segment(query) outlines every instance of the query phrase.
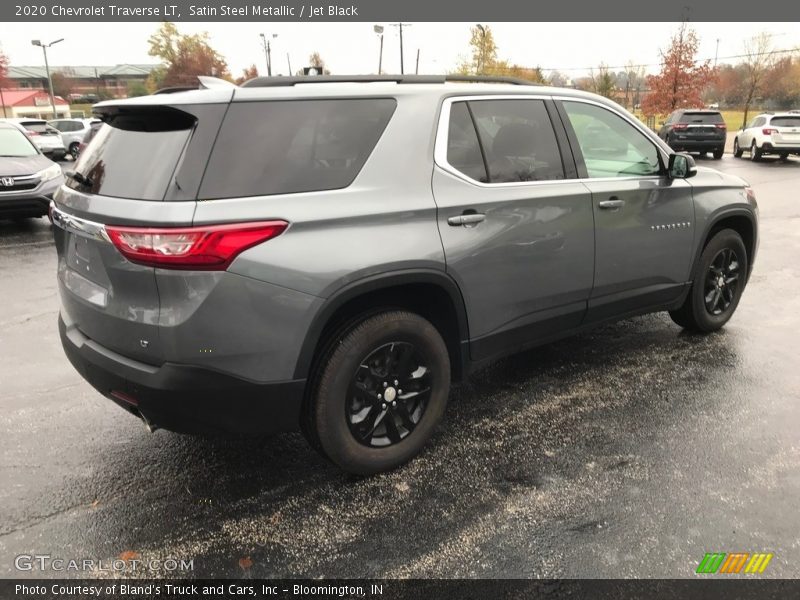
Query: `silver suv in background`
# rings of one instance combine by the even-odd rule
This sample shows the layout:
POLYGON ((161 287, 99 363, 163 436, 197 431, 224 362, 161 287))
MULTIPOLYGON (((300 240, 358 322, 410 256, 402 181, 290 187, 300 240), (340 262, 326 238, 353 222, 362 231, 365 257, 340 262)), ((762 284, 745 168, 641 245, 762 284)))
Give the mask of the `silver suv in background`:
POLYGON ((67 118, 63 119, 49 120, 48 124, 58 130, 61 134, 63 144, 74 160, 78 157, 80 145, 89 130, 91 124, 101 122, 96 118, 67 118))
POLYGON ((95 107, 105 121, 56 196, 52 210, 57 249, 61 339, 69 360, 97 390, 154 428, 188 432, 229 431, 254 434, 300 427, 315 448, 346 471, 367 474, 397 467, 418 453, 443 415, 451 384, 497 358, 614 320, 654 311, 668 311, 678 325, 705 333, 721 328, 736 310, 752 268, 758 243, 757 210, 753 192, 742 179, 696 166, 690 156, 676 153, 618 104, 587 92, 502 82, 455 82, 443 77, 320 77, 310 78, 258 78, 243 85, 103 102, 95 107))

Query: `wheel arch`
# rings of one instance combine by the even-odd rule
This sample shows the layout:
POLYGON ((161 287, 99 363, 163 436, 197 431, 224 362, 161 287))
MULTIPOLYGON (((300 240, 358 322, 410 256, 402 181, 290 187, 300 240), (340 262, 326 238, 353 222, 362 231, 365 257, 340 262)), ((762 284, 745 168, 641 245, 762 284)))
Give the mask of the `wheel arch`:
POLYGON ((698 266, 698 259, 713 236, 718 232, 724 229, 731 229, 735 231, 742 237, 747 255, 748 269, 747 276, 748 280, 752 270, 757 242, 757 230, 754 216, 749 211, 742 209, 730 209, 715 215, 706 226, 702 239, 702 243, 698 247, 693 262, 691 280, 694 280, 698 266))
POLYGON ((419 314, 434 324, 446 343, 450 357, 453 379, 457 381, 467 375, 469 358, 468 345, 469 335, 466 309, 462 294, 456 282, 444 272, 431 269, 415 269, 374 275, 345 285, 328 298, 314 317, 303 342, 295 368, 294 379, 309 378, 322 347, 329 336, 355 318, 380 309, 402 308, 419 314))

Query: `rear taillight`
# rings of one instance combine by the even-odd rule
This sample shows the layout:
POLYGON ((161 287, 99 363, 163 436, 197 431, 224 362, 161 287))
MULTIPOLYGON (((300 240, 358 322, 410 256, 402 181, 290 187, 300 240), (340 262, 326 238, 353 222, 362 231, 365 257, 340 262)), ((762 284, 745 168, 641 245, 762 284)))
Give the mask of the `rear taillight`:
POLYGON ((715 124, 717 129, 726 130, 727 128, 726 124, 722 123, 715 124))
POLYGON ((673 129, 678 130, 682 130, 687 129, 688 125, 684 123, 673 124, 673 129))
POLYGON ((193 270, 225 270, 236 257, 245 250, 279 235, 288 227, 287 221, 269 221, 203 226, 184 228, 150 228, 113 226, 107 224, 105 228, 112 243, 131 262, 162 268, 193 270))
POLYGON ((779 132, 777 131, 779 130, 772 128, 765 128, 761 130, 764 135, 771 135, 779 132))

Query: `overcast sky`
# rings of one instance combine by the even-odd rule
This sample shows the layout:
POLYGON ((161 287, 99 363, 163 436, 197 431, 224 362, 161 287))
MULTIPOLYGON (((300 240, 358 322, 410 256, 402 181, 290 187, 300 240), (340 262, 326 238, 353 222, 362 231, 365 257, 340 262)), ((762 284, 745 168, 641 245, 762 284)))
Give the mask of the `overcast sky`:
MULTIPOLYGON (((650 65, 648 72, 657 71, 660 49, 665 48, 677 27, 676 23, 490 23, 498 48, 498 57, 525 66, 540 66, 546 70, 559 69, 572 78, 585 75, 588 67, 595 66, 602 61, 611 66, 625 65, 629 61, 650 65)), ((247 66, 255 63, 263 75, 267 71, 259 33, 278 34, 272 43, 273 73, 288 73, 287 52, 294 70, 306 65, 308 57, 314 50, 319 52, 334 74, 377 73, 379 42, 370 23, 177 23, 182 33, 208 31, 213 47, 225 57, 235 77, 247 66)), ((158 23, 33 23, 4 25, 0 44, 13 65, 39 65, 43 63, 41 49, 30 44, 32 37, 48 41, 63 37, 64 41, 50 49, 49 58, 51 65, 101 65, 156 62, 148 53, 147 38, 158 28, 158 23)), ((454 68, 462 55, 467 55, 470 23, 416 23, 404 29, 405 71, 413 73, 417 49, 421 49, 419 73, 442 73, 454 68)), ((720 62, 737 62, 723 57, 742 54, 743 40, 761 31, 773 32, 776 49, 800 47, 800 23, 695 23, 701 42, 699 57, 714 59, 718 38, 720 62)), ((383 71, 400 73, 398 28, 385 24, 383 71)))

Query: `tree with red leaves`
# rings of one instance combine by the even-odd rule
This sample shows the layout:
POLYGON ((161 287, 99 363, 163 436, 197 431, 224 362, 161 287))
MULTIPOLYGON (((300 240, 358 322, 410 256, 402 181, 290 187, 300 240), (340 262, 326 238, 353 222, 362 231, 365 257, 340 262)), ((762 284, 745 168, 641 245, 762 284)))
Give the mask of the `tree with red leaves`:
POLYGON ((244 69, 241 76, 235 79, 235 84, 240 85, 245 82, 258 77, 259 75, 258 70, 255 64, 253 64, 249 67, 244 69))
POLYGON ((164 22, 157 31, 148 40, 150 47, 149 54, 162 60, 165 64, 164 71, 159 73, 157 86, 192 86, 197 85, 197 75, 213 76, 224 79, 231 80, 227 64, 223 57, 210 46, 208 33, 203 33, 190 35, 180 34, 174 23, 164 22))
POLYGON ((645 115, 665 115, 678 108, 703 107, 702 92, 715 80, 715 71, 710 65, 709 61, 699 63, 696 59, 699 43, 697 33, 684 22, 678 31, 672 38, 668 50, 660 52, 663 60, 660 74, 648 76, 647 81, 650 92, 642 102, 642 110, 645 115))

